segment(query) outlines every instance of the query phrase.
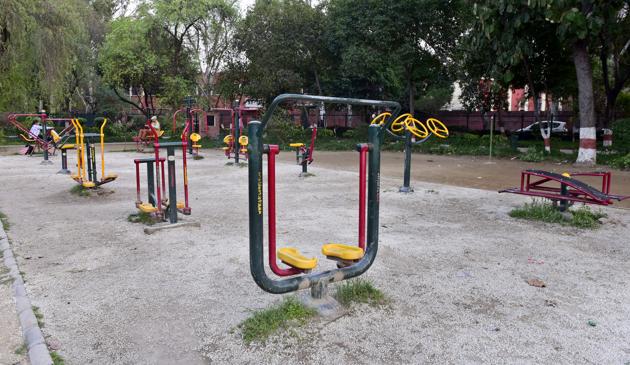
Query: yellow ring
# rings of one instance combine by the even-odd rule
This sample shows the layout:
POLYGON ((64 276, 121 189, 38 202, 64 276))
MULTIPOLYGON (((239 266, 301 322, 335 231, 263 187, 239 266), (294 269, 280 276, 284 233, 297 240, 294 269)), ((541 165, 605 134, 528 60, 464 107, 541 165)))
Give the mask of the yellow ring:
POLYGON ((440 121, 438 119, 432 118, 428 118, 426 121, 426 125, 432 134, 440 138, 446 138, 449 136, 449 132, 447 127, 440 121))
POLYGON ((406 113, 397 117, 392 123, 390 127, 390 130, 395 133, 399 133, 403 131, 407 122, 412 116, 410 113, 406 113), (404 120, 402 119, 405 118, 404 120))
POLYGON ((420 121, 412 117, 409 117, 405 122, 405 123, 407 130, 417 137, 422 139, 426 138, 429 134, 429 132, 426 126, 420 121), (421 128, 417 127, 420 126, 421 128))
POLYGON ((370 124, 374 124, 381 125, 384 123, 387 118, 391 116, 391 113, 387 112, 385 112, 378 115, 372 120, 370 124))

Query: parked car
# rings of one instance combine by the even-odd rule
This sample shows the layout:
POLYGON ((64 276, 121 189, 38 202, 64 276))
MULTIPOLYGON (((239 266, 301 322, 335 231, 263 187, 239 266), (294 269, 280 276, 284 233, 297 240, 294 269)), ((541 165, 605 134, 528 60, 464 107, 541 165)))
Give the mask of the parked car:
MULTIPOLYGON (((540 134, 540 128, 547 129, 550 121, 539 121, 541 122, 536 122, 525 127, 517 130, 516 129, 515 133, 524 134, 540 134)), ((558 121, 553 121, 551 127, 551 134, 564 134, 568 132, 566 126, 566 122, 558 121)))

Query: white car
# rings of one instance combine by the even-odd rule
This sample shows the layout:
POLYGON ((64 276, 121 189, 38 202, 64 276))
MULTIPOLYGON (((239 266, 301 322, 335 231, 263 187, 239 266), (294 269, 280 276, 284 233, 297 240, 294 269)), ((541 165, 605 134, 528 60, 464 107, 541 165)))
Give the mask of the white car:
MULTIPOLYGON (((521 129, 516 130, 516 133, 540 133, 540 128, 547 129, 550 121, 541 121, 529 125, 521 129)), ((567 133, 568 131, 566 127, 566 122, 558 121, 553 120, 551 127, 551 133, 567 133)))

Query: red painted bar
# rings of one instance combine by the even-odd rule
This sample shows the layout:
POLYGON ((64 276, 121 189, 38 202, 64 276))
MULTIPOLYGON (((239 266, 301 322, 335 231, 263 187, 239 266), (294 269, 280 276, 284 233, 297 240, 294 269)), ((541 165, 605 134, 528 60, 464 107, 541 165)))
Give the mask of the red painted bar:
POLYGON ((358 243, 359 247, 365 251, 366 241, 366 198, 367 162, 367 158, 368 144, 361 144, 359 152, 360 154, 359 179, 359 226, 358 243))
MULTIPOLYGON (((268 213, 269 227, 268 231, 269 241, 269 266, 274 273, 279 276, 287 276, 299 274, 301 271, 294 268, 283 269, 278 266, 276 255, 276 201, 275 178, 275 157, 279 152, 279 147, 276 145, 268 145, 269 149, 267 153, 268 157, 268 213)), ((258 184, 263 184, 260 180, 258 184)))

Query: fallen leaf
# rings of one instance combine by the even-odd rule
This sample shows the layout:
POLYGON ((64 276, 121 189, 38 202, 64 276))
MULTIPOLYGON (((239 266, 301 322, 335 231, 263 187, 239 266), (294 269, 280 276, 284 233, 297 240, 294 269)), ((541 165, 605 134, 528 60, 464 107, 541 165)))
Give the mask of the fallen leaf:
POLYGON ((531 286, 542 288, 547 286, 546 285, 542 280, 538 279, 529 279, 528 278, 527 283, 531 286))

